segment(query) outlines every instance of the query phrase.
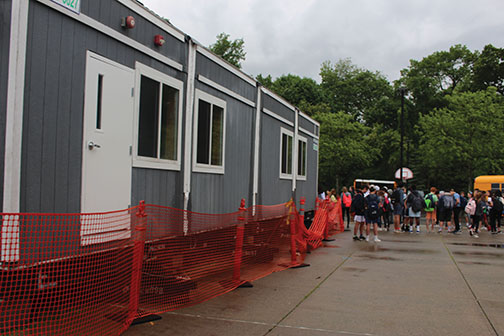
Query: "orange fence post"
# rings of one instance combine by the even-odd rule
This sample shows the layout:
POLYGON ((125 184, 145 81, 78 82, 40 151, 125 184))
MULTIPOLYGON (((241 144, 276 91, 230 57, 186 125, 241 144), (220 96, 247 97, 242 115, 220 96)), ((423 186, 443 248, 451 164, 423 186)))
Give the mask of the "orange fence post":
POLYGON ((235 251, 234 260, 233 281, 239 283, 240 283, 239 287, 252 287, 254 286, 250 283, 241 279, 241 268, 243 252, 244 229, 245 223, 246 218, 245 217, 246 210, 245 205, 245 199, 241 199, 238 220, 239 222, 237 226, 236 236, 235 251))
MULTIPOLYGON (((293 199, 288 203, 289 209, 287 220, 290 227, 290 235, 291 241, 290 245, 291 255, 291 261, 288 267, 293 268, 297 268, 310 266, 309 264, 299 263, 297 260, 297 248, 296 239, 298 220, 301 217, 305 217, 298 214, 296 214, 294 209, 295 207, 293 199)), ((302 202, 301 205, 302 207, 305 202, 303 197, 300 202, 302 202)), ((305 211, 301 209, 300 211, 305 211)))
POLYGON ((138 313, 142 271, 142 266, 144 254, 145 241, 146 225, 145 220, 147 216, 145 212, 145 201, 140 201, 136 215, 138 219, 138 223, 135 227, 134 242, 133 250, 132 267, 130 290, 130 294, 128 314, 128 318, 126 323, 130 324, 138 313))

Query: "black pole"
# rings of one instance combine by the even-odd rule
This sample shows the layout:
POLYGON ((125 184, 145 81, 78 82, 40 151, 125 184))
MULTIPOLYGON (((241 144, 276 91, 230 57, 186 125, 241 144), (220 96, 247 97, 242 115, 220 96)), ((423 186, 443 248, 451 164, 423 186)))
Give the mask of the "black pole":
POLYGON ((403 180, 403 154, 404 134, 404 98, 405 90, 404 88, 400 88, 401 98, 401 107, 400 128, 401 132, 400 143, 400 177, 401 183, 403 180))

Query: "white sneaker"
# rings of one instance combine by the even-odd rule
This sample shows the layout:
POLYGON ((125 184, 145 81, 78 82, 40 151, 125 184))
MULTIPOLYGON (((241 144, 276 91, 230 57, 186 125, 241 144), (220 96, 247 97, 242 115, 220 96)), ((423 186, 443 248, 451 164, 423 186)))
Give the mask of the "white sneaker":
POLYGON ((381 241, 376 235, 374 238, 374 242, 381 242, 381 241))
POLYGON ((365 240, 367 241, 365 242, 369 242, 369 236, 367 236, 365 240))
POLYGON ((420 233, 420 229, 417 225, 416 232, 419 233, 420 233))

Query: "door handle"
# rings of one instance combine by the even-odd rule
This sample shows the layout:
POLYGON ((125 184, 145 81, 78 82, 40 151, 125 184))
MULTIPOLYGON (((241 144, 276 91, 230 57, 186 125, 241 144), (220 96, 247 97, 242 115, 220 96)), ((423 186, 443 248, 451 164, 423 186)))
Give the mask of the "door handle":
POLYGON ((95 148, 100 148, 102 147, 98 144, 93 142, 94 141, 89 141, 88 144, 88 148, 89 150, 93 150, 95 148))

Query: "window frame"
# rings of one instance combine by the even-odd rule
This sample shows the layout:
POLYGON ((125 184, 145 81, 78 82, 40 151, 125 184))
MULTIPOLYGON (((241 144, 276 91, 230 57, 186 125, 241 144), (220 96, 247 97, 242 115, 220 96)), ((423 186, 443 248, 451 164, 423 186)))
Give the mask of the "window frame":
POLYGON ((308 160, 308 139, 298 134, 297 139, 298 137, 298 142, 297 146, 298 150, 297 175, 297 180, 306 181, 307 179, 307 175, 308 163, 307 158, 308 160), (299 153, 300 143, 304 143, 305 145, 305 151, 304 156, 305 154, 304 161, 304 166, 305 174, 303 175, 302 176, 299 170, 299 163, 301 159, 299 156, 299 153))
MULTIPOLYGON (((182 128, 183 110, 184 94, 183 90, 184 86, 183 82, 170 76, 136 61, 136 76, 134 92, 135 100, 134 135, 134 142, 132 146, 133 167, 167 170, 175 170, 180 171, 181 167, 182 145, 182 128), (160 102, 162 98, 162 86, 166 85, 178 91, 177 128, 177 133, 176 160, 147 157, 138 155, 139 126, 140 118, 141 78, 143 76, 160 83, 160 102)), ((158 135, 157 139, 159 148, 160 144, 161 132, 159 131, 161 128, 162 105, 160 104, 158 108, 158 118, 159 122, 158 127, 158 135)))
POLYGON ((292 180, 294 172, 294 149, 295 145, 294 140, 295 142, 294 132, 289 130, 282 127, 280 129, 279 154, 279 175, 280 179, 285 179, 292 180), (282 172, 282 168, 283 150, 283 136, 284 134, 292 138, 291 158, 290 162, 291 166, 291 172, 290 174, 282 172))
MULTIPOLYGON (((225 174, 226 140, 226 126, 227 102, 199 89, 195 89, 194 101, 193 128, 193 171, 198 173, 221 174, 225 174), (210 142, 209 149, 209 164, 197 163, 198 143, 198 130, 199 108, 199 101, 202 100, 209 104, 211 113, 209 120, 212 121, 213 107, 215 105, 223 109, 222 128, 222 165, 211 165, 211 157, 212 147, 210 142)), ((209 137, 211 137, 212 131, 212 126, 210 124, 209 137)))

